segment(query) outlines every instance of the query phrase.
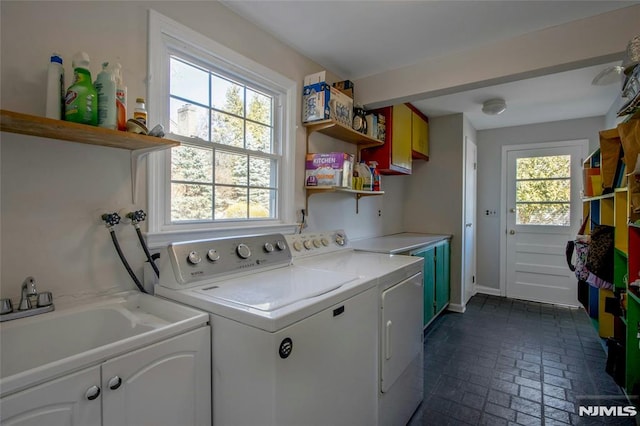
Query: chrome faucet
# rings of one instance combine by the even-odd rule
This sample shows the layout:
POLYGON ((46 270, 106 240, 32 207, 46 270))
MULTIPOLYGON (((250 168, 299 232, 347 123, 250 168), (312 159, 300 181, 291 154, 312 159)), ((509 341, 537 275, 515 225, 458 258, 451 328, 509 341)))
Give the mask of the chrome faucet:
POLYGON ((32 276, 28 276, 23 282, 21 288, 21 299, 19 305, 18 310, 28 310, 32 308, 32 303, 31 299, 38 296, 35 280, 32 276))
POLYGON ((52 292, 44 292, 38 293, 35 280, 32 276, 28 276, 23 282, 21 286, 21 299, 17 311, 14 311, 10 299, 4 299, 0 300, 1 304, 0 309, 0 322, 36 315, 52 311, 55 309, 52 300, 52 292))

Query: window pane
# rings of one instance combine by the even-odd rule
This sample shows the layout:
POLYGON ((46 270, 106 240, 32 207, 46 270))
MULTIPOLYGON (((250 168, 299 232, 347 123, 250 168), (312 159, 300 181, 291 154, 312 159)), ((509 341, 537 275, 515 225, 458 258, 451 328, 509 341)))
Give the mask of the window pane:
POLYGON ((247 156, 243 154, 226 153, 221 151, 216 151, 216 184, 238 185, 247 186, 248 182, 247 156))
POLYGON ((244 117, 244 87, 228 80, 215 75, 211 75, 212 82, 211 90, 212 104, 213 108, 243 117, 244 117))
POLYGON ((208 90, 208 82, 209 72, 195 67, 171 57, 170 62, 170 95, 177 96, 198 103, 205 105, 209 105, 208 90))
POLYGON ((249 178, 249 185, 253 187, 275 187, 276 165, 276 161, 274 160, 254 157, 250 157, 249 178))
POLYGON ((187 145, 172 148, 171 157, 171 181, 188 181, 206 183, 211 183, 213 172, 213 163, 211 150, 187 145))
POLYGON ((240 118, 223 113, 212 111, 211 115, 212 123, 212 136, 211 141, 215 143, 244 148, 244 120, 240 118))
POLYGON ((247 119, 255 121, 270 126, 271 124, 272 98, 249 89, 247 89, 247 102, 248 106, 247 111, 247 119))
POLYGON ((275 204, 276 191, 260 189, 250 189, 249 218, 271 218, 275 216, 274 208, 272 208, 275 204))
POLYGON ((247 149, 270 153, 272 152, 272 146, 271 142, 272 138, 271 127, 265 126, 257 123, 247 122, 247 149))
POLYGON ((570 177, 570 155, 562 155, 560 156, 530 157, 531 158, 518 158, 516 165, 516 179, 528 179, 551 178, 563 177, 566 178, 570 177))
POLYGON ((200 185, 180 184, 172 183, 171 188, 172 192, 171 196, 172 200, 171 207, 171 221, 200 220, 212 220, 212 187, 209 185, 200 185))
POLYGON ((566 179, 561 180, 544 180, 524 181, 516 182, 516 202, 528 202, 537 201, 548 202, 561 201, 570 202, 570 180, 566 179))
POLYGON ((196 137, 208 141, 209 137, 208 109, 190 104, 177 99, 171 98, 170 103, 170 127, 169 132, 179 135, 190 137, 196 137))
POLYGON ((215 219, 247 219, 248 215, 247 193, 246 189, 234 187, 216 186, 215 191, 215 219))
POLYGON ((516 224, 521 225, 545 225, 566 226, 570 226, 570 207, 568 203, 542 204, 532 204, 516 204, 516 224))

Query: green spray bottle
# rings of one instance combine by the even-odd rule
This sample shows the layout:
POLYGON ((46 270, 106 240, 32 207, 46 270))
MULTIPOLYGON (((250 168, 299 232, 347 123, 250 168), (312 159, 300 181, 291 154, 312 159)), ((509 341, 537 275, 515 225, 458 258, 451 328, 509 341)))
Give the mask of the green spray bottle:
POLYGON ((65 120, 78 123, 97 126, 98 122, 98 99, 97 92, 92 83, 91 76, 89 69, 90 60, 88 54, 84 52, 80 52, 73 56, 72 64, 74 71, 74 82, 67 90, 65 98, 65 120))

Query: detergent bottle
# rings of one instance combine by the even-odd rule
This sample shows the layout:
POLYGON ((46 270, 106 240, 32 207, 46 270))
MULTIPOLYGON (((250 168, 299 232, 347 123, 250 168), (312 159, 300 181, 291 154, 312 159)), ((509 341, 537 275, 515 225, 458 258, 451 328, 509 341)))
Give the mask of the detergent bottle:
POLYGON ((96 90, 92 83, 89 68, 90 60, 88 54, 84 52, 79 52, 73 57, 72 64, 74 71, 74 82, 67 90, 65 98, 65 120, 78 123, 96 126, 98 123, 98 98, 96 90))
POLYGON ((370 161, 369 164, 372 177, 372 191, 381 191, 381 178, 380 174, 377 169, 378 162, 374 161, 370 161))

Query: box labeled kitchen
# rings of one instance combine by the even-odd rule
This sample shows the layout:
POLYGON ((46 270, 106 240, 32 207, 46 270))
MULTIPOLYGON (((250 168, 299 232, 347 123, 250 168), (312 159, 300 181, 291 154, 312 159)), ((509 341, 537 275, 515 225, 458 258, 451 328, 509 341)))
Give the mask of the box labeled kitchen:
POLYGON ((353 100, 346 95, 330 85, 325 80, 325 72, 318 73, 309 75, 304 78, 302 114, 302 119, 303 123, 323 120, 331 118, 343 125, 351 128, 353 108, 353 100))
POLYGON ((351 188, 354 156, 347 153, 335 152, 329 153, 312 153, 306 155, 305 176, 305 185, 309 187, 338 187, 351 188))

